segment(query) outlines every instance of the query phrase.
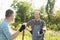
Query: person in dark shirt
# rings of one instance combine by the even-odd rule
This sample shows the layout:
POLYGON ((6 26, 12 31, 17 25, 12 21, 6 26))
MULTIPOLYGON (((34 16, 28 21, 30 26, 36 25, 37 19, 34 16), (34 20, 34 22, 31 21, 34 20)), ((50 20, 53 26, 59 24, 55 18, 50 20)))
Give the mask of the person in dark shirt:
POLYGON ((46 30, 46 25, 44 20, 40 19, 40 12, 37 10, 36 9, 34 13, 35 19, 33 19, 28 22, 27 21, 27 25, 26 29, 30 31, 30 32, 32 35, 32 40, 44 40, 44 33, 46 30), (32 27, 32 30, 29 30, 29 25, 30 26, 32 27))

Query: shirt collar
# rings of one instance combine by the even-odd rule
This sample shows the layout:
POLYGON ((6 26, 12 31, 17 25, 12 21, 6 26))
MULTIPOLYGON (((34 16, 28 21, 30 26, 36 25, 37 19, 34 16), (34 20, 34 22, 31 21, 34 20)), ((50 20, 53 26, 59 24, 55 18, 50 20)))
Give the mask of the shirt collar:
POLYGON ((9 22, 5 17, 4 22, 5 20, 8 25, 9 23, 9 22))

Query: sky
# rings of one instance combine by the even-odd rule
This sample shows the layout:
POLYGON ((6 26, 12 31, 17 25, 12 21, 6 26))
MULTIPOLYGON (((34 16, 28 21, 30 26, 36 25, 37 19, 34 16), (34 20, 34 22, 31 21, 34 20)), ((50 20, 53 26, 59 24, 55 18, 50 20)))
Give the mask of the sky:
MULTIPOLYGON (((0 0, 0 19, 3 18, 5 18, 5 11, 10 8, 11 9, 13 8, 10 7, 13 2, 13 0, 0 0)), ((42 0, 44 1, 40 0, 32 0, 32 6, 34 9, 38 9, 39 8, 43 5, 45 6, 47 4, 47 0, 42 0)), ((55 7, 55 11, 59 9, 60 9, 60 0, 56 0, 55 7)), ((31 2, 31 0, 25 0, 23 1, 31 2)), ((20 1, 21 0, 19 0, 19 1, 20 1)))

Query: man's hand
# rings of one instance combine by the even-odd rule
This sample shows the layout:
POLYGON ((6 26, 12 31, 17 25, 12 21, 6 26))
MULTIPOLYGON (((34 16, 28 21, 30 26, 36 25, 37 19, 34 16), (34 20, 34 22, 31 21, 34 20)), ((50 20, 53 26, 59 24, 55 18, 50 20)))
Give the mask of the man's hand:
POLYGON ((44 33, 43 34, 43 30, 42 28, 39 32, 38 30, 38 36, 42 36, 44 33))
POLYGON ((38 33, 40 36, 44 35, 45 31, 46 31, 46 27, 45 27, 41 29, 38 33))
POLYGON ((42 34, 43 33, 43 29, 41 29, 39 33, 42 34))
POLYGON ((18 30, 21 32, 25 29, 25 25, 22 25, 20 29, 18 30))

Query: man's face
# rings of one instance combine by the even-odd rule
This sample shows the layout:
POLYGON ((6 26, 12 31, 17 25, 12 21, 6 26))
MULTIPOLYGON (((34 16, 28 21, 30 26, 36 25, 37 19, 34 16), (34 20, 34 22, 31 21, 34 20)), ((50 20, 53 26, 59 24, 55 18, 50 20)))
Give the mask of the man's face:
POLYGON ((35 11, 34 13, 35 19, 39 19, 40 18, 40 14, 39 11, 35 11))
POLYGON ((12 21, 14 20, 14 14, 13 14, 9 17, 10 21, 12 21))

